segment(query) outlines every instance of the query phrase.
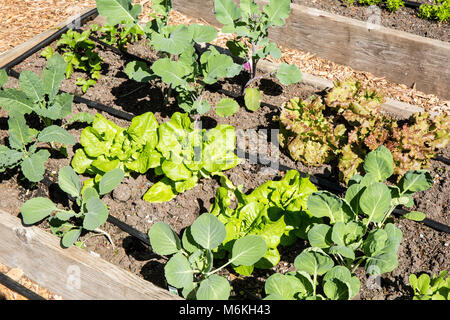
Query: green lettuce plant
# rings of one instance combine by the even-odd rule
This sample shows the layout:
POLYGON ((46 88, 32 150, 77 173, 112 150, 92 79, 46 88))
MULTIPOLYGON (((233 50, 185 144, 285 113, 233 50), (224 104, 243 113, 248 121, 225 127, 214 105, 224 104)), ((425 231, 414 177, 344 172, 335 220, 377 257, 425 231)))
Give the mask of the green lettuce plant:
MULTIPOLYGON (((5 88, 0 91, 0 107, 8 111, 9 146, 0 145, 0 173, 20 165, 24 177, 31 182, 38 182, 42 180, 45 172, 45 164, 50 156, 50 151, 41 148, 47 144, 55 148, 57 143, 64 146, 75 144, 75 138, 64 129, 53 122, 62 119, 70 114, 72 109, 73 96, 65 93, 58 94, 60 84, 64 76, 64 71, 66 64, 61 56, 55 55, 47 64, 43 72, 42 78, 30 71, 24 71, 19 75, 20 89, 5 88), (27 123, 25 115, 34 114, 41 118, 42 124, 39 129, 31 128, 27 123)), ((9 80, 5 70, 0 70, 0 86, 2 86, 9 80)))
POLYGON ((108 44, 117 48, 122 51, 126 51, 129 44, 136 42, 144 35, 144 32, 134 24, 127 24, 125 20, 121 23, 116 25, 111 25, 107 24, 100 26, 96 24, 90 25, 90 30, 95 33, 98 38, 104 42, 108 44))
POLYGON ((298 236, 304 235, 312 222, 320 220, 311 217, 308 213, 306 207, 306 198, 318 189, 306 178, 302 178, 298 171, 290 170, 280 181, 269 181, 263 184, 248 194, 243 193, 240 187, 236 188, 229 182, 226 187, 221 187, 217 190, 214 202, 209 212, 217 217, 224 224, 227 231, 227 236, 215 254, 219 257, 224 256, 227 252, 231 252, 234 241, 247 235, 259 235, 266 241, 268 249, 263 258, 252 266, 235 268, 236 272, 245 275, 251 274, 254 268, 271 268, 279 262, 280 256, 277 248, 280 244, 285 246, 293 244, 298 236), (231 203, 238 203, 231 209, 231 203))
POLYGON ((40 197, 33 198, 25 202, 21 208, 21 212, 24 224, 31 225, 39 222, 47 218, 49 222, 52 232, 61 237, 63 247, 71 247, 79 238, 83 230, 98 232, 107 235, 110 241, 110 238, 107 233, 98 228, 106 222, 109 214, 107 206, 101 201, 100 197, 112 191, 122 181, 124 174, 121 169, 117 169, 110 171, 103 176, 95 187, 90 187, 82 188, 82 184, 78 176, 69 165, 60 169, 58 176, 58 185, 68 196, 73 202, 72 209, 66 210, 60 208, 48 198, 40 197))
MULTIPOLYGON (((96 47, 94 42, 89 39, 92 30, 87 30, 81 33, 70 29, 62 35, 60 40, 56 43, 56 50, 61 53, 67 64, 65 71, 66 79, 70 78, 74 70, 80 70, 89 74, 89 78, 87 79, 80 77, 76 79, 76 84, 82 87, 82 92, 84 93, 92 86, 96 83, 100 76, 102 59, 95 50, 96 47)), ((56 52, 49 46, 44 49, 40 54, 47 59, 51 58, 56 52)))
POLYGON ((409 284, 413 290, 414 294, 413 300, 450 300, 450 277, 447 276, 448 272, 447 270, 444 270, 439 273, 439 275, 433 275, 432 279, 428 274, 423 273, 418 277, 414 274, 409 275, 409 284))
POLYGON ((448 22, 450 19, 450 0, 435 0, 432 5, 427 3, 423 4, 419 7, 419 17, 431 20, 437 20, 440 22, 448 22))
POLYGON ((208 300, 226 300, 230 297, 231 288, 227 279, 217 273, 229 265, 236 266, 250 266, 257 262, 266 253, 267 245, 263 238, 257 235, 248 235, 234 241, 226 263, 219 267, 214 269, 214 257, 213 252, 227 237, 227 231, 225 227, 215 216, 208 213, 204 213, 198 217, 194 223, 183 231, 182 240, 165 222, 157 222, 149 229, 149 236, 152 249, 159 255, 172 255, 165 266, 164 270, 166 279, 169 285, 182 290, 183 297, 187 299, 208 300))
POLYGON ((227 125, 220 125, 210 130, 200 129, 194 126, 187 114, 177 112, 173 114, 171 120, 158 125, 153 113, 149 112, 133 118, 129 128, 122 128, 98 114, 91 126, 84 129, 81 135, 80 142, 83 148, 76 151, 71 163, 77 173, 85 173, 99 177, 110 170, 121 167, 126 173, 133 172, 145 173, 152 167, 157 175, 163 175, 162 179, 153 185, 145 194, 143 199, 150 202, 162 202, 169 201, 177 195, 196 186, 200 178, 206 178, 216 175, 237 165, 241 160, 234 154, 235 142, 235 132, 234 127, 227 125))
MULTIPOLYGON (((222 33, 232 33, 236 34, 236 38, 227 42, 227 46, 234 56, 246 59, 245 68, 250 74, 250 78, 243 89, 247 109, 254 111, 260 107, 261 99, 261 93, 259 89, 251 86, 262 77, 256 77, 257 67, 257 62, 269 55, 277 59, 281 58, 282 54, 276 43, 269 41, 269 28, 283 26, 290 13, 290 0, 272 0, 261 10, 256 2, 252 0, 241 0, 239 8, 232 0, 215 0, 214 5, 215 15, 217 20, 224 25, 222 29, 222 33)), ((288 85, 296 83, 301 80, 302 75, 299 69, 294 65, 282 63, 277 71, 276 75, 279 81, 284 85, 288 85)))

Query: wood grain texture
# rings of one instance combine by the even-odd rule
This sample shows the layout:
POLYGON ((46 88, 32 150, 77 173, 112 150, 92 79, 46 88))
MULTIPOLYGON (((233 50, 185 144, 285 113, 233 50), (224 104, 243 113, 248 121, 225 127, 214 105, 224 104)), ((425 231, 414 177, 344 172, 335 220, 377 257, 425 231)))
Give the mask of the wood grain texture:
MULTIPOLYGON (((337 63, 349 66, 357 70, 370 72, 376 76, 385 77, 391 81, 409 86, 416 84, 416 89, 428 93, 433 93, 445 99, 450 99, 450 68, 448 67, 450 58, 450 44, 442 41, 427 38, 345 17, 296 4, 291 4, 291 14, 284 27, 271 29, 270 36, 272 40, 283 46, 308 52, 337 63)), ((220 27, 220 23, 214 18, 214 0, 174 0, 174 9, 191 17, 200 18, 213 25, 220 27)), ((267 0, 256 0, 261 4, 267 4, 267 0)))
POLYGON ((125 270, 76 247, 62 249, 59 238, 37 227, 24 227, 20 219, 0 210, 0 261, 11 268, 20 268, 29 279, 43 286, 64 299, 73 300, 173 300, 180 298, 125 270))

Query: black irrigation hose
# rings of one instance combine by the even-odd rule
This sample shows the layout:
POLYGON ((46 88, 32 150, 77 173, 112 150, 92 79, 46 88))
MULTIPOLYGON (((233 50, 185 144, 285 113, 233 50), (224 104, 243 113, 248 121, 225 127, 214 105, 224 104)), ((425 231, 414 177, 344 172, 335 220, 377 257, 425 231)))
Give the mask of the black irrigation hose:
POLYGON ((414 8, 412 9, 417 9, 423 4, 418 2, 412 1, 404 1, 404 2, 405 7, 414 8))
POLYGON ((0 284, 30 300, 47 300, 19 283, 15 281, 6 275, 2 273, 0 273, 0 284))
POLYGON ((114 225, 123 231, 139 240, 145 244, 151 247, 150 241, 148 235, 134 228, 120 220, 110 215, 109 215, 107 219, 107 221, 114 225))

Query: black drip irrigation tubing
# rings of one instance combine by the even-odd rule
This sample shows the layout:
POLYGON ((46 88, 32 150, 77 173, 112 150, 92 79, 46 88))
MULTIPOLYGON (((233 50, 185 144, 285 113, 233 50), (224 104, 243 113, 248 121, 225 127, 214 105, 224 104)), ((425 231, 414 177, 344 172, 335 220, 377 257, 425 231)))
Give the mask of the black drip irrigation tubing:
POLYGON ((412 9, 417 9, 423 4, 418 2, 412 1, 404 1, 404 2, 405 7, 414 8, 412 9))
POLYGON ((0 273, 0 284, 30 300, 46 300, 46 299, 32 291, 6 275, 2 273, 0 273))

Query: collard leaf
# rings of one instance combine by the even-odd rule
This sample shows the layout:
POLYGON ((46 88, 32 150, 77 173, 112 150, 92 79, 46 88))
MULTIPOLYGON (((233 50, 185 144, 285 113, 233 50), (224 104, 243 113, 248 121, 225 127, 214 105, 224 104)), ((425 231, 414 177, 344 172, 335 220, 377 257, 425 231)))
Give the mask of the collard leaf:
POLYGON ((369 221, 377 222, 381 222, 383 219, 385 214, 389 209, 391 205, 391 194, 389 188, 384 184, 380 182, 376 182, 368 186, 361 195, 359 204, 364 214, 368 216, 369 221))
POLYGON ((234 265, 242 265, 249 266, 254 264, 260 259, 264 256, 267 250, 267 244, 261 236, 255 235, 250 235, 239 239, 235 241, 232 250, 232 255, 231 259, 234 265))
POLYGON ((283 26, 285 23, 285 19, 289 17, 290 11, 290 5, 291 1, 289 0, 270 0, 270 4, 265 6, 264 5, 263 10, 267 15, 272 25, 277 26, 283 26))
POLYGON ((239 104, 234 100, 230 98, 224 98, 218 103, 217 103, 215 107, 217 115, 221 116, 222 117, 230 116, 236 113, 239 109, 239 104))
POLYGON ((177 288, 182 288, 191 286, 193 282, 193 278, 194 270, 192 270, 191 266, 187 258, 180 252, 178 252, 168 261, 164 269, 167 282, 171 285, 177 288))
POLYGON ((187 83, 184 78, 190 73, 189 69, 185 65, 181 63, 176 61, 172 61, 168 58, 163 58, 158 60, 153 63, 152 68, 153 72, 160 77, 161 77, 162 81, 174 87, 179 87, 177 86, 186 87, 187 83))
POLYGON ((96 229, 105 223, 107 219, 109 214, 108 209, 104 203, 98 198, 93 197, 86 201, 86 206, 87 212, 85 215, 83 222, 83 228, 89 230, 94 230, 96 229))
POLYGON ((76 141, 74 137, 70 134, 63 128, 59 126, 55 125, 51 125, 42 130, 37 137, 39 142, 55 142, 60 143, 66 145, 74 145, 76 141))
POLYGON ((218 247, 225 239, 226 235, 226 230, 224 225, 218 219, 218 218, 208 213, 203 213, 191 226, 191 233, 196 243, 197 243, 206 249, 214 249, 218 247))
POLYGON ((0 90, 0 107, 6 110, 10 113, 14 111, 18 113, 27 114, 33 112, 35 106, 32 100, 28 98, 28 96, 24 92, 15 89, 5 88, 4 90, 0 90))
POLYGON ((0 88, 5 84, 8 82, 8 75, 5 69, 0 69, 0 88))
POLYGON ((44 68, 42 75, 42 79, 44 91, 47 94, 50 101, 53 101, 59 90, 60 85, 65 76, 65 72, 67 64, 63 57, 58 54, 56 54, 47 60, 46 68, 44 68))
POLYGON ((371 173, 375 177, 378 182, 383 182, 393 174, 394 170, 393 162, 393 158, 391 152, 387 148, 382 145, 375 150, 369 153, 366 157, 364 161, 364 169, 366 173, 371 173))
POLYGON ((77 240, 81 234, 82 230, 81 228, 75 228, 65 233, 62 239, 62 245, 67 248, 72 246, 77 240))
POLYGON ((339 197, 329 192, 323 191, 319 191, 315 192, 309 196, 307 202, 307 206, 308 210, 312 216, 320 218, 322 217, 326 217, 330 218, 332 224, 339 220, 344 221, 341 219, 342 211, 342 201, 339 197))
POLYGON ((211 26, 206 25, 194 24, 190 24, 188 27, 191 34, 191 37, 195 42, 200 43, 208 43, 213 41, 217 36, 217 29, 211 26))
POLYGON ((19 113, 15 112, 10 115, 8 121, 8 125, 10 133, 9 142, 11 147, 18 150, 23 150, 28 144, 32 142, 36 135, 37 131, 29 128, 23 115, 19 113))
POLYGON ((307 236, 311 246, 314 247, 323 248, 327 248, 331 246, 332 244, 331 238, 332 228, 329 226, 325 224, 318 224, 314 226, 313 226, 308 232, 307 236))
POLYGON ((417 221, 423 221, 426 217, 427 216, 423 213, 418 211, 413 211, 409 212, 402 216, 410 220, 417 221))
POLYGON ((198 289, 196 295, 197 300, 228 300, 230 295, 231 289, 230 285, 227 279, 215 274, 214 274, 201 281, 198 289))
POLYGON ((301 81, 302 77, 302 74, 300 70, 294 65, 290 65, 283 62, 284 63, 281 63, 279 68, 277 72, 277 77, 282 85, 290 85, 301 81))
POLYGON ((78 176, 73 169, 69 166, 65 166, 59 170, 58 177, 58 183, 61 189, 73 197, 79 197, 81 192, 81 184, 80 180, 78 176))
POLYGON ((110 192, 116 188, 122 181, 124 177, 124 172, 121 168, 117 168, 110 171, 106 172, 100 180, 99 185, 99 194, 102 195, 106 194, 110 192))
POLYGON ((148 82, 154 79, 155 79, 155 75, 152 70, 145 62, 139 61, 132 61, 126 65, 124 72, 126 73, 129 78, 139 82, 148 82))
POLYGON ((44 98, 44 89, 42 81, 40 77, 36 74, 28 70, 24 70, 26 71, 22 71, 19 77, 20 85, 21 89, 27 96, 31 101, 36 102, 42 101, 44 98))
POLYGON ((38 222, 47 217, 55 210, 56 210, 56 206, 50 199, 41 197, 37 197, 29 200, 25 202, 21 209, 21 212, 24 224, 30 225, 38 222))
POLYGON ((134 2, 131 0, 96 0, 97 7, 98 11, 101 16, 105 16, 109 25, 116 25, 124 22, 128 24, 135 24, 142 29, 137 22, 138 16, 141 12, 142 8, 139 4, 135 5, 131 4, 134 2))
POLYGON ((45 169, 45 164, 50 156, 50 153, 46 150, 39 150, 38 152, 33 154, 29 157, 24 160, 21 165, 21 169, 24 175, 29 181, 33 182, 37 182, 41 181, 44 177, 45 169))
POLYGON ((275 273, 268 278, 265 283, 265 291, 267 295, 275 295, 280 297, 285 300, 294 300, 297 293, 306 291, 302 283, 299 279, 292 275, 284 275, 279 273, 275 273))
POLYGON ((157 222, 150 228, 149 235, 151 245, 153 250, 160 255, 170 255, 176 253, 181 250, 181 245, 179 237, 176 234, 166 223, 162 222, 157 222))
POLYGON ((241 17, 241 11, 232 0, 215 0, 214 3, 214 10, 216 18, 219 22, 225 25, 231 25, 237 20, 241 17))
POLYGON ((176 29, 171 32, 168 37, 158 33, 154 33, 150 42, 154 49, 158 51, 166 52, 174 55, 178 55, 184 52, 187 47, 191 45, 191 35, 187 26, 183 25, 179 25, 176 29))
POLYGON ((323 275, 330 270, 334 265, 332 258, 327 255, 324 251, 318 248, 311 247, 305 250, 295 258, 294 263, 295 266, 298 271, 303 271, 311 275, 323 275))
POLYGON ((255 111, 259 109, 261 104, 262 99, 260 90, 257 88, 247 88, 244 97, 246 108, 251 111, 255 111))
POLYGON ((399 182, 399 186, 402 193, 410 194, 411 193, 422 191, 429 189, 433 184, 433 179, 431 175, 428 171, 424 170, 411 170, 404 175, 399 182))

